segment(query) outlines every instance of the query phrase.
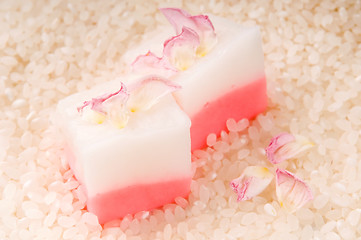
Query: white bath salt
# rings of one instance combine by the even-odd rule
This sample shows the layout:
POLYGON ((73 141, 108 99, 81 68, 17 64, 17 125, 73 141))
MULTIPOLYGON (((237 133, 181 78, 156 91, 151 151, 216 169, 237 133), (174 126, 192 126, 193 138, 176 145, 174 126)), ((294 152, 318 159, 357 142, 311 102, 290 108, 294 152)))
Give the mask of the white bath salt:
POLYGON ((208 189, 208 188, 203 185, 201 185, 199 190, 200 192, 199 191, 199 196, 201 201, 206 204, 208 201, 210 197, 210 193, 208 189))
POLYGON ((53 225, 56 220, 57 216, 57 213, 54 211, 50 211, 44 219, 44 225, 47 227, 49 227, 53 225))
POLYGON ((246 129, 249 125, 249 120, 247 119, 242 119, 237 122, 238 132, 240 132, 246 129))
POLYGON ((188 203, 189 202, 185 199, 181 197, 179 197, 175 198, 176 205, 177 204, 183 208, 187 207, 188 203))
POLYGON ((317 195, 313 201, 313 205, 316 209, 320 209, 324 207, 328 202, 330 197, 326 195, 318 195, 318 197, 317 195))
POLYGON ((14 198, 17 190, 17 187, 15 183, 13 182, 11 182, 7 184, 3 190, 2 195, 2 199, 11 200, 14 198))
POLYGON ((213 160, 218 161, 222 160, 224 156, 225 155, 221 152, 216 151, 216 152, 213 153, 213 160))
POLYGON ((12 105, 12 108, 16 109, 20 109, 26 107, 27 103, 28 102, 24 99, 15 99, 17 100, 13 101, 11 107, 12 105))
POLYGON ((231 132, 237 132, 237 122, 233 119, 228 119, 226 122, 227 129, 231 132))
POLYGON ((211 147, 216 143, 217 138, 216 134, 212 133, 208 135, 207 138, 207 145, 211 147))
POLYGON ((40 219, 44 217, 44 213, 41 211, 37 209, 27 209, 26 211, 25 209, 25 214, 28 218, 33 219, 40 219))
POLYGON ((93 214, 89 212, 85 212, 82 216, 82 221, 92 226, 96 226, 100 223, 98 223, 98 218, 93 214))
POLYGON ((77 234, 78 230, 76 227, 71 227, 73 228, 66 229, 63 234, 63 236, 62 234, 63 239, 73 239, 76 234, 77 234))
POLYGON ((228 218, 232 217, 235 213, 235 209, 231 208, 228 208, 224 209, 220 211, 220 215, 225 217, 228 218))
POLYGON ((164 240, 170 240, 172 236, 172 228, 170 224, 167 224, 164 229, 163 234, 164 240))
POLYGON ((65 183, 65 188, 68 190, 72 190, 78 187, 79 186, 79 182, 74 180, 75 181, 69 181, 65 183))
POLYGON ((301 234, 300 240, 305 240, 312 239, 313 234, 313 230, 311 226, 309 225, 307 225, 302 229, 301 234))
POLYGON ((246 226, 251 225, 256 221, 257 221, 258 215, 256 214, 257 213, 251 212, 246 214, 242 217, 241 224, 246 226))
POLYGON ((69 228, 75 225, 76 224, 76 220, 75 222, 74 218, 66 216, 62 216, 58 217, 57 221, 60 226, 65 228, 69 228))
POLYGON ((277 211, 276 210, 273 206, 272 204, 268 203, 264 205, 264 209, 266 213, 272 216, 276 216, 277 215, 277 211))
POLYGON ((249 156, 250 152, 248 149, 241 149, 243 150, 239 150, 237 154, 237 158, 240 160, 244 159, 249 156))
POLYGON ((351 211, 348 215, 346 219, 346 220, 350 225, 354 227, 355 226, 357 226, 360 220, 360 216, 361 214, 359 210, 360 209, 356 209, 356 210, 351 211))

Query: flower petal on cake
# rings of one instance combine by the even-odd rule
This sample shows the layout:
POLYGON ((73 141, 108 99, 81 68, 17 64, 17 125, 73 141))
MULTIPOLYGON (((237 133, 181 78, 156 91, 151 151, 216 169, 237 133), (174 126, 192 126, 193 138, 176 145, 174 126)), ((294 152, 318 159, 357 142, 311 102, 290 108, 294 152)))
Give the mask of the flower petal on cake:
POLYGON ((310 189, 304 181, 298 178, 293 174, 285 170, 277 169, 276 172, 276 192, 278 200, 281 206, 291 213, 295 211, 303 206, 309 201, 313 199, 312 193, 310 189))
POLYGON ((149 74, 152 73, 157 73, 162 72, 164 76, 169 77, 175 74, 178 70, 170 64, 170 63, 167 58, 163 58, 158 57, 154 54, 152 52, 148 51, 149 52, 143 55, 139 55, 131 65, 132 65, 133 71, 138 72, 149 74))
POLYGON ((232 189, 236 192, 238 196, 237 201, 243 201, 248 200, 259 194, 269 185, 273 178, 273 176, 270 171, 266 167, 256 166, 248 166, 243 172, 241 176, 231 181, 230 185, 231 185, 232 189))
POLYGON ((200 15, 192 16, 187 12, 181 9, 175 8, 161 8, 160 10, 171 24, 172 24, 175 29, 177 34, 180 34, 184 26, 193 30, 199 35, 200 39, 200 44, 197 50, 197 56, 201 57, 205 55, 213 48, 217 41, 217 38, 215 32, 214 27, 208 16, 204 15, 200 15))
POLYGON ((162 77, 153 75, 149 75, 137 82, 130 86, 129 85, 130 95, 127 105, 131 112, 135 112, 141 110, 145 111, 149 109, 154 105, 159 102, 160 99, 166 95, 180 89, 180 86, 173 83, 173 82, 166 79, 162 77))
POLYGON ((129 95, 125 86, 121 81, 121 86, 119 90, 113 93, 108 94, 104 94, 101 96, 96 98, 92 98, 92 99, 88 101, 84 101, 82 106, 77 108, 78 112, 82 113, 81 112, 85 109, 84 108, 89 106, 92 110, 102 113, 105 113, 105 111, 103 107, 103 103, 107 100, 115 96, 119 96, 125 103, 128 98, 128 94, 129 95))
POLYGON ((118 127, 125 126, 128 120, 126 109, 125 107, 129 96, 129 94, 124 84, 122 82, 119 90, 113 93, 105 94, 101 96, 84 102, 82 106, 77 108, 78 112, 82 114, 82 118, 88 122, 100 124, 104 122, 108 115, 114 124, 118 127))
POLYGON ((269 161, 274 164, 277 164, 286 160, 294 157, 298 154, 314 146, 314 144, 306 138, 298 135, 294 136, 288 133, 281 133, 276 136, 272 138, 269 145, 266 149, 266 154, 269 161))
POLYGON ((196 50, 200 43, 198 34, 190 28, 184 27, 180 34, 167 40, 164 44, 164 49, 163 51, 164 57, 168 59, 170 63, 174 66, 179 70, 186 70, 195 62, 196 58, 196 50))

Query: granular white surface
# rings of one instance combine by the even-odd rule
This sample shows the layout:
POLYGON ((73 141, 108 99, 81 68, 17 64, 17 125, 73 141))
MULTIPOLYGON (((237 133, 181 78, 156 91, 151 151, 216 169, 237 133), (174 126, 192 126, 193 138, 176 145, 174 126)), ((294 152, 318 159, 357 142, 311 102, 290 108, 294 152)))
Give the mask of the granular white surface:
POLYGON ((2 0, 0 6, 0 239, 179 239, 272 239, 276 240, 311 239, 361 239, 361 0, 308 1, 276 1, 209 1, 201 0, 168 2, 164 1, 24 1, 2 0), (109 223, 102 229, 94 215, 84 210, 84 198, 61 152, 61 140, 48 120, 58 100, 66 96, 119 76, 126 63, 121 62, 122 54, 141 40, 143 34, 167 22, 156 8, 168 6, 180 7, 194 14, 207 12, 226 17, 244 25, 259 25, 262 31, 269 99, 269 109, 252 121, 227 122, 230 132, 223 132, 220 139, 211 134, 207 141, 210 148, 193 153, 195 175, 191 187, 192 191, 188 199, 176 198, 176 203, 109 223), (239 176, 246 166, 257 164, 272 167, 266 160, 264 150, 272 136, 282 131, 305 135, 317 145, 301 157, 280 164, 310 184, 315 199, 294 214, 287 214, 279 205, 276 199, 274 184, 254 200, 237 203, 229 184, 230 180, 239 176))

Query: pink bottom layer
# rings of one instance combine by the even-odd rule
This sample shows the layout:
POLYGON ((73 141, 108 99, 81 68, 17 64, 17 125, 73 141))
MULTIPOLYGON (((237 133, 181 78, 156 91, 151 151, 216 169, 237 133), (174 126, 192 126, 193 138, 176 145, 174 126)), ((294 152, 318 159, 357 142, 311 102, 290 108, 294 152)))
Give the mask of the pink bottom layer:
POLYGON ((236 121, 245 118, 251 119, 265 110, 267 106, 266 81, 265 77, 264 77, 247 85, 233 90, 214 101, 208 103, 196 114, 191 119, 192 123, 191 130, 191 139, 192 151, 202 148, 206 146, 206 139, 209 134, 212 133, 219 135, 222 130, 226 130, 226 120, 233 117, 236 121))
POLYGON ((102 224, 108 221, 123 217, 128 214, 133 214, 144 210, 148 210, 159 207, 165 204, 173 202, 177 196, 186 197, 189 195, 191 178, 182 179, 152 184, 134 185, 102 194, 97 195, 88 199, 87 206, 88 210, 98 216, 98 220, 102 224))

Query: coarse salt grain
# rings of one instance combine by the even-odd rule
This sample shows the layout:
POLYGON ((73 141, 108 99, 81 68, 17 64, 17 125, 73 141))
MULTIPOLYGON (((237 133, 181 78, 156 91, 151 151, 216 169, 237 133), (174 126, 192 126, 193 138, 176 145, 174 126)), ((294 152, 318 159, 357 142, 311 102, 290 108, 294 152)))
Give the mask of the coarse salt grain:
POLYGON ((207 138, 207 145, 211 147, 216 143, 217 138, 216 134, 212 133, 208 135, 207 138))
POLYGON ((277 214, 276 209, 271 205, 273 204, 268 203, 264 205, 264 209, 266 213, 272 216, 276 216, 277 214))
POLYGON ((26 211, 25 209, 25 214, 28 218, 33 219, 40 219, 44 217, 44 213, 41 211, 37 209, 27 209, 26 211))
POLYGON ((85 212, 82 216, 82 221, 92 226, 96 226, 100 223, 98 223, 98 219, 97 216, 92 213, 89 212, 85 212))

